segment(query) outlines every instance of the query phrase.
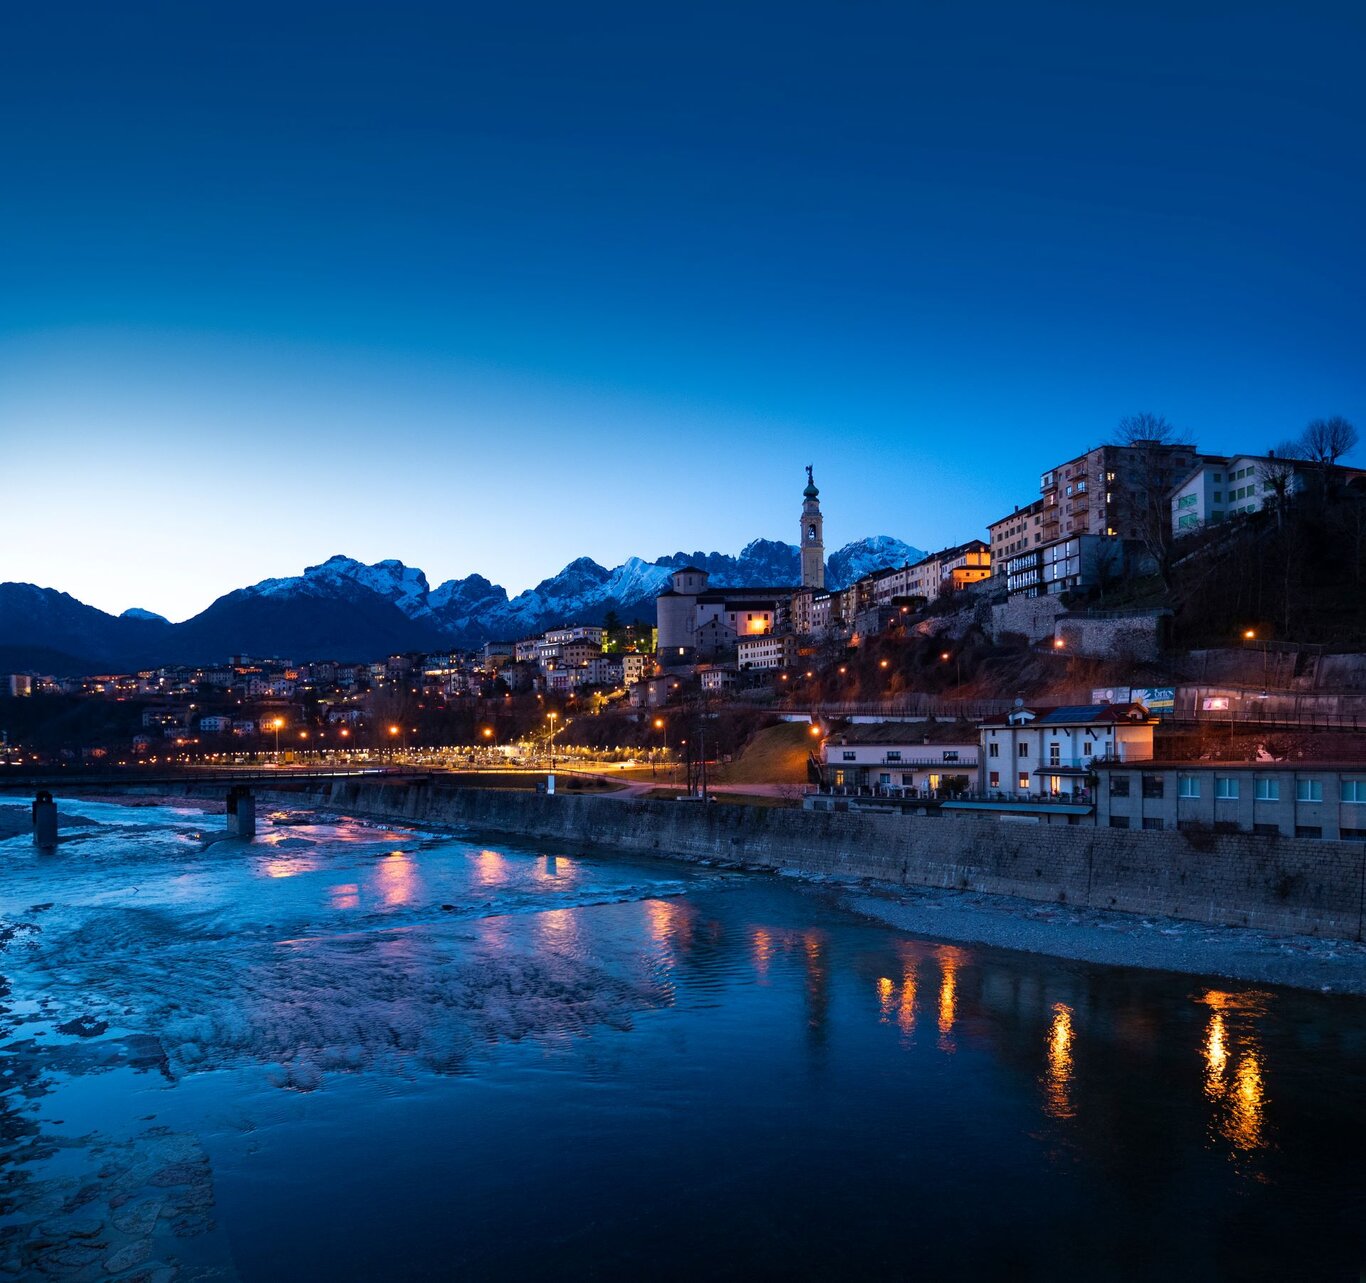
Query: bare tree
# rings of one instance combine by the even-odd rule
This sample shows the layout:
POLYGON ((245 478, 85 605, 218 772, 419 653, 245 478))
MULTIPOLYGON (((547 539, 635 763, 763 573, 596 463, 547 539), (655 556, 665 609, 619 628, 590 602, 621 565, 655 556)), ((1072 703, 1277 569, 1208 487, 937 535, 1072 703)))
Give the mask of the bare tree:
POLYGON ((1162 415, 1149 412, 1141 412, 1120 419, 1116 429, 1116 444, 1133 447, 1147 445, 1177 446, 1181 445, 1193 448, 1193 442, 1186 433, 1177 429, 1162 415))
POLYGON ((1288 502, 1296 469, 1296 462, 1301 457, 1299 443, 1283 443, 1268 453, 1268 457, 1259 464, 1257 474, 1265 487, 1270 489, 1278 528, 1283 527, 1288 502))
POLYGON ((1359 434, 1353 425, 1341 416, 1333 416, 1329 418, 1312 420, 1307 426, 1301 438, 1301 443, 1306 457, 1318 463, 1330 466, 1336 465, 1338 459, 1356 447, 1359 442, 1359 434))
POLYGON ((1116 427, 1115 443, 1128 451, 1131 463, 1130 482, 1122 499, 1124 522, 1139 539, 1160 580, 1164 593, 1170 589, 1170 565, 1172 541, 1172 517, 1168 495, 1173 484, 1179 479, 1175 471, 1174 458, 1182 451, 1195 449, 1188 435, 1174 427, 1164 416, 1150 412, 1142 412, 1121 418, 1116 427))

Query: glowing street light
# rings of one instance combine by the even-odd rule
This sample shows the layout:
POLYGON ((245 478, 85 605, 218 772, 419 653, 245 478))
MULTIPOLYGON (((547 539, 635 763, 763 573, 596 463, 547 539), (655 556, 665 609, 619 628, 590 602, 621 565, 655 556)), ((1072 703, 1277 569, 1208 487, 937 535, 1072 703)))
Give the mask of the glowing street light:
POLYGON ((272 725, 275 732, 275 757, 278 765, 280 751, 279 744, 279 735, 280 731, 284 725, 284 720, 280 717, 276 717, 273 721, 272 725))
POLYGON ((558 728, 557 724, 559 715, 555 711, 551 711, 546 715, 551 725, 549 740, 550 752, 550 766, 553 773, 555 766, 554 741, 556 732, 558 728))

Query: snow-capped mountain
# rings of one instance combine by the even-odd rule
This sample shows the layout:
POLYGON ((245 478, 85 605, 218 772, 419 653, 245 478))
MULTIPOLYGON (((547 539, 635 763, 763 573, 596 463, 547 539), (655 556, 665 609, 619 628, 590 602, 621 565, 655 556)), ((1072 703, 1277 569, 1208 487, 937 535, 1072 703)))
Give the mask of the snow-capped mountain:
POLYGON ((169 624, 170 621, 161 615, 141 608, 134 607, 124 610, 119 618, 124 619, 169 624))
MULTIPOLYGON (((510 598, 504 588, 477 574, 445 581, 432 590, 423 571, 394 559, 368 564, 339 554, 294 576, 267 579, 225 595, 196 617, 176 625, 139 608, 114 617, 53 590, 18 584, 0 585, 0 646, 11 668, 58 667, 51 655, 60 654, 63 671, 87 671, 170 662, 219 662, 233 653, 360 658, 397 652, 471 646, 490 639, 517 639, 565 623, 599 623, 611 611, 623 619, 654 620, 655 598, 674 569, 693 563, 708 572, 717 586, 776 587, 795 584, 800 578, 800 549, 780 541, 754 540, 737 555, 681 551, 650 562, 634 556, 610 570, 585 556, 572 561, 557 574, 510 598)), ((880 536, 851 543, 830 556, 827 584, 835 589, 874 569, 920 560, 922 552, 892 537, 880 536)))
POLYGON ((895 538, 883 535, 866 538, 844 546, 829 558, 827 564, 827 586, 838 588, 846 587, 865 575, 881 569, 914 564, 925 557, 926 553, 895 538))
MULTIPOLYGON (((736 556, 713 552, 675 553, 655 563, 673 568, 694 565, 708 572, 712 583, 718 586, 782 586, 798 582, 801 574, 800 548, 780 541, 760 539, 751 542, 736 556)), ((855 541, 838 550, 827 561, 826 586, 833 589, 843 588, 873 570, 914 563, 926 556, 924 552, 895 538, 883 535, 855 541)))
POLYGON ((402 561, 391 559, 368 565, 341 555, 335 555, 319 565, 307 567, 301 576, 266 579, 242 591, 259 596, 333 596, 349 592, 352 587, 358 587, 388 599, 410 618, 422 617, 428 610, 429 585, 423 570, 407 567, 402 561))

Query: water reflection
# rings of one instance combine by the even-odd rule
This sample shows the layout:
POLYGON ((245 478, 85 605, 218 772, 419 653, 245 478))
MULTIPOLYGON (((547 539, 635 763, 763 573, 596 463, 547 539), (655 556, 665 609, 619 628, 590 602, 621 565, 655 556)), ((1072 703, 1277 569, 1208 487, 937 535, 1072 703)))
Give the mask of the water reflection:
POLYGON ((356 909, 359 905, 359 885, 354 883, 334 885, 329 891, 330 903, 333 908, 339 910, 356 909))
POLYGON ((1248 1154, 1268 1146, 1266 1114, 1267 1103, 1259 1022, 1267 1013, 1273 995, 1255 990, 1239 994, 1209 989, 1197 1000, 1211 1010, 1200 1049, 1203 1062, 1204 1093, 1214 1107, 1213 1125, 1217 1134, 1240 1154, 1248 1154), (1228 1066, 1237 1058, 1231 1077, 1228 1066))
POLYGON ((941 970, 941 979, 938 1003, 938 1028, 940 1036, 939 1043, 941 1050, 952 1053, 956 1046, 953 1036, 953 1029, 957 1016, 957 977, 962 958, 961 952, 956 948, 945 946, 938 951, 938 958, 941 970))
POLYGON ((497 851, 486 849, 474 853, 474 880, 480 887, 493 887, 501 885, 506 878, 507 868, 507 858, 497 851))
POLYGON ((903 973, 897 1017, 898 1026, 903 1035, 908 1037, 913 1033, 915 1024, 916 968, 914 961, 908 960, 903 963, 903 973))
POLYGON ((537 916, 539 933, 547 944, 557 948, 562 948, 572 945, 576 940, 579 932, 577 912, 567 907, 544 911, 537 916))
POLYGON ((766 928, 756 926, 752 932, 752 946, 754 955, 756 972, 761 980, 766 979, 774 950, 774 943, 772 933, 766 928))
POLYGON ((1045 1112, 1054 1119, 1070 1119, 1075 1113, 1071 1093, 1073 1070, 1073 1012, 1067 1004, 1059 1002, 1053 1005, 1053 1016, 1048 1032, 1046 1049, 1045 1112))
POLYGON ((695 913, 686 903, 670 899, 653 899, 644 902, 650 936, 655 944, 663 947, 671 959, 679 952, 687 952, 692 944, 695 925, 695 913))
POLYGON ((257 867, 259 872, 272 879, 282 879, 315 871, 321 867, 322 862, 317 853, 311 850, 291 850, 276 853, 258 860, 257 867))
POLYGON ((896 987, 894 981, 889 977, 883 976, 878 978, 876 985, 878 996, 881 1023, 889 1023, 896 1006, 896 987))
POLYGON ((417 886, 417 869, 412 857, 401 851, 394 851, 382 858, 376 869, 375 878, 382 902, 388 907, 398 907, 411 903, 415 898, 417 886))

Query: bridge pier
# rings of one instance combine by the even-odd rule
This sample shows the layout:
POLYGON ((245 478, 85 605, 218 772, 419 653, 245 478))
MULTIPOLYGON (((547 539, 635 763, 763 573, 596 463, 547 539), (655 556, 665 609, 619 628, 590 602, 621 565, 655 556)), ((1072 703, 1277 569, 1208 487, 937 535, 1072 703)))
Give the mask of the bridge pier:
POLYGON ((244 785, 235 785, 228 791, 226 803, 228 836, 251 840, 256 832, 255 800, 251 790, 244 785))
POLYGON ((56 804, 50 792, 40 789, 32 805, 32 824, 34 844, 41 849, 54 849, 58 841, 58 816, 56 804))

